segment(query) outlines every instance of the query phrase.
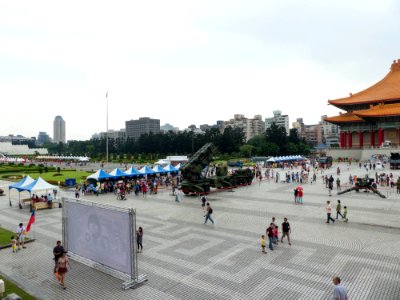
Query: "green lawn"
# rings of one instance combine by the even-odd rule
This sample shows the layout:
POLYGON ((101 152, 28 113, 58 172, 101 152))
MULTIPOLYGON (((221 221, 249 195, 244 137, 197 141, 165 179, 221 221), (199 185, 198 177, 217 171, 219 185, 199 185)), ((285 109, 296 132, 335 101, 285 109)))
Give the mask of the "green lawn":
POLYGON ((12 232, 7 230, 0 227, 0 246, 4 246, 8 244, 10 244, 12 234, 13 235, 16 237, 16 236, 17 235, 12 232))
POLYGON ((60 183, 64 183, 66 179, 71 178, 75 178, 78 185, 81 180, 86 180, 82 178, 87 176, 93 173, 91 172, 81 171, 77 171, 61 170, 60 172, 61 176, 55 175, 58 172, 36 173, 31 173, 15 172, 0 174, 0 179, 2 177, 1 176, 20 175, 28 175, 32 177, 33 179, 37 179, 39 176, 53 184, 57 184, 58 180, 60 183))
MULTIPOLYGON (((0 279, 2 279, 5 283, 5 292, 3 295, 5 296, 9 294, 14 293, 21 297, 21 299, 28 300, 32 300, 36 299, 36 298, 30 295, 25 292, 12 282, 9 280, 8 280, 0 275, 0 279)), ((11 256, 14 253, 10 253, 11 256)))

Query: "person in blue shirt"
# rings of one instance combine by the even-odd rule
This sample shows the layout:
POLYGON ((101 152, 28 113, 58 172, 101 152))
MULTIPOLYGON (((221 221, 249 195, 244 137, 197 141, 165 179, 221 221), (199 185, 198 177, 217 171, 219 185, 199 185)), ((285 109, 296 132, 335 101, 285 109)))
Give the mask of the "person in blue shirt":
POLYGON ((333 293, 333 299, 336 300, 346 300, 350 299, 348 298, 347 289, 341 284, 341 280, 338 276, 334 276, 332 280, 335 287, 333 293))

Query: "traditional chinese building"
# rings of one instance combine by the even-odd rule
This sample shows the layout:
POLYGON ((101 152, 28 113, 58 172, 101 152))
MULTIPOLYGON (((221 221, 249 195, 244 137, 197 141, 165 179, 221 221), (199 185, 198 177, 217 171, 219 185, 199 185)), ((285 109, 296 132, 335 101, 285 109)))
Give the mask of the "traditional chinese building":
POLYGON ((340 144, 341 148, 350 148, 381 147, 384 141, 389 141, 394 145, 400 145, 400 59, 392 63, 389 73, 380 81, 374 85, 356 94, 352 94, 348 97, 332 100, 328 100, 329 104, 333 105, 346 112, 337 116, 324 118, 326 121, 340 126, 340 144))

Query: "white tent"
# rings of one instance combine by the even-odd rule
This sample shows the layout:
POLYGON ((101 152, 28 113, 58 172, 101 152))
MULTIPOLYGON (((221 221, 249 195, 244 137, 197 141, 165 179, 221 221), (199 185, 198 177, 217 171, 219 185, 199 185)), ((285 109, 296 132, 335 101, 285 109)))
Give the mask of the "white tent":
POLYGON ((276 161, 274 157, 272 157, 268 159, 267 162, 275 162, 276 161))
MULTIPOLYGON (((9 190, 13 189, 14 188, 18 190, 19 194, 19 204, 20 202, 20 192, 24 190, 20 188, 22 188, 30 184, 35 180, 28 175, 27 175, 20 181, 9 186, 9 190)), ((11 200, 10 196, 11 194, 9 191, 9 205, 12 206, 11 200)))
POLYGON ((47 182, 40 177, 38 179, 34 181, 30 184, 19 188, 20 190, 24 190, 29 192, 36 191, 51 190, 58 189, 58 187, 54 185, 52 185, 47 182))

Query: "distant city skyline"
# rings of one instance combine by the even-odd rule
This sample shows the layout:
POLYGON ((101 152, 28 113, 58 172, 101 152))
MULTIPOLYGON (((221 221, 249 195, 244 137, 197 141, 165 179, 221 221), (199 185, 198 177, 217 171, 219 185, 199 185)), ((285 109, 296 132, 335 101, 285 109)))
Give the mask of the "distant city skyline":
POLYGON ((234 114, 242 114, 248 117, 260 115, 268 119, 274 110, 280 110, 292 120, 302 117, 305 124, 317 124, 321 115, 335 116, 340 112, 337 108, 327 105, 327 100, 345 97, 377 82, 387 73, 393 60, 400 58, 400 40, 395 38, 400 32, 400 2, 389 0, 378 4, 374 1, 274 1, 270 0, 238 1, 171 1, 96 3, 96 14, 92 4, 73 1, 67 6, 48 0, 38 2, 10 1, 2 3, 0 13, 0 79, 0 99, 10 113, 2 114, 0 135, 17 134, 36 137, 41 130, 51 133, 52 119, 58 114, 68 121, 67 140, 88 140, 93 133, 106 130, 106 91, 109 99, 109 128, 122 129, 125 121, 145 116, 160 120, 161 124, 170 123, 182 129, 190 125, 214 124, 218 120, 229 120, 234 114))

